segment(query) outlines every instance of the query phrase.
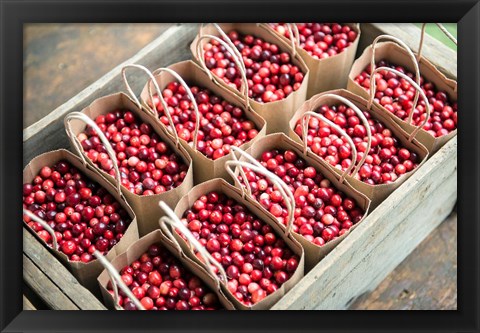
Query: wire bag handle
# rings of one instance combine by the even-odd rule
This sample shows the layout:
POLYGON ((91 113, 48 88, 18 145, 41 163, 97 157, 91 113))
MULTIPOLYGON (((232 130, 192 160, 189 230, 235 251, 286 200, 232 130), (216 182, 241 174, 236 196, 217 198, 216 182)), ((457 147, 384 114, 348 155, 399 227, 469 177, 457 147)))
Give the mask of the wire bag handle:
MULTIPOLYGON (((296 47, 296 46, 300 47, 300 40, 298 28, 295 23, 284 23, 285 26, 289 34, 288 38, 290 42, 290 46, 292 49, 292 53, 291 55, 293 59, 297 56, 296 47)), ((269 26, 269 24, 262 25, 259 23, 256 25, 262 28, 263 28, 276 38, 278 39, 278 32, 275 32, 273 28, 269 26)), ((287 38, 286 34, 284 37, 287 38)))
MULTIPOLYGON (((359 170, 364 163, 370 151, 371 145, 371 129, 367 119, 361 110, 353 103, 349 100, 341 96, 333 94, 325 94, 316 99, 315 102, 317 102, 322 98, 332 98, 337 100, 345 104, 351 108, 357 115, 361 120, 366 130, 367 134, 367 147, 365 152, 359 162, 356 166, 351 175, 353 177, 357 174, 359 170)), ((302 118, 302 133, 304 145, 304 154, 308 150, 307 141, 308 127, 309 123, 309 119, 306 119, 306 115, 309 116, 315 116, 316 118, 317 113, 309 111, 304 114, 302 118)), ((354 147, 353 140, 339 127, 335 129, 343 135, 347 140, 350 146, 354 147)), ((356 150, 352 149, 352 162, 351 167, 353 164, 353 155, 356 150)), ((344 176, 348 173, 344 173, 340 179, 343 183, 344 176)))
POLYGON ((42 219, 33 213, 31 211, 24 208, 23 213, 29 218, 34 221, 38 223, 50 234, 52 238, 53 248, 58 251, 59 248, 58 243, 55 232, 54 231, 47 222, 42 219))
POLYGON ((303 136, 304 140, 304 154, 306 154, 308 148, 307 145, 306 137, 308 134, 308 128, 310 117, 314 117, 324 122, 334 129, 342 136, 346 139, 352 150, 352 160, 349 166, 342 174, 339 180, 342 184, 346 176, 349 175, 353 168, 356 164, 357 160, 357 152, 356 147, 351 137, 340 127, 322 115, 311 111, 307 111, 302 118, 303 123, 302 128, 303 136))
MULTIPOLYGON (((391 68, 385 67, 380 67, 375 69, 374 73, 384 70, 389 71, 403 78, 409 82, 420 94, 420 95, 424 101, 427 115, 423 123, 416 127, 416 128, 411 134, 407 140, 412 141, 420 130, 427 122, 430 117, 430 105, 426 96, 421 87, 417 84, 409 77, 403 73, 391 68)), ((370 81, 371 88, 375 90, 375 79, 370 81), (372 87, 373 84, 373 88, 372 87)), ((414 109, 412 107, 410 118, 413 113, 414 109)))
MULTIPOLYGON (((211 23, 212 25, 223 39, 230 47, 232 52, 234 52, 238 59, 243 60, 242 55, 228 35, 225 32, 217 23, 211 23)), ((200 26, 199 31, 199 36, 202 37, 203 35, 204 24, 203 22, 200 26)), ((244 71, 246 71, 246 69, 245 65, 243 61, 241 61, 241 65, 244 71)))
POLYGON ((80 112, 70 112, 64 119, 64 124, 66 132, 72 143, 74 148, 83 161, 84 165, 88 166, 85 156, 86 153, 83 148, 79 140, 73 132, 70 122, 74 119, 82 121, 92 128, 96 133, 104 146, 106 150, 108 155, 112 161, 113 168, 115 172, 116 188, 118 193, 125 202, 126 200, 122 193, 121 188, 121 174, 118 166, 118 162, 114 151, 109 141, 105 135, 102 131, 93 120, 86 115, 80 112))
MULTIPOLYGON (((189 86, 179 74, 171 69, 167 68, 160 68, 155 70, 152 74, 157 77, 161 72, 166 72, 173 76, 185 90, 187 94, 193 105, 193 109, 196 117, 195 127, 193 141, 193 147, 196 152, 197 150, 198 134, 200 127, 200 121, 201 115, 195 98, 189 86)), ((177 133, 176 128, 173 124, 173 120, 170 115, 168 108, 166 110, 165 108, 167 105, 164 99, 162 94, 159 94, 159 98, 162 102, 166 115, 167 113, 172 121, 171 125, 172 127, 172 131, 175 132, 175 137, 178 143, 179 138, 177 133)), ((150 84, 148 88, 149 95, 152 101, 153 106, 153 98, 150 84)))
MULTIPOLYGON (((427 23, 423 23, 422 26, 421 30, 421 34, 417 55, 417 62, 418 60, 419 62, 422 57, 422 48, 423 48, 425 32, 427 23)), ((456 45, 458 45, 457 40, 441 23, 435 23, 440 30, 456 45)))
MULTIPOLYGON (((290 25, 293 31, 293 35, 295 36, 296 43, 296 46, 300 47, 300 35, 297 24, 296 23, 292 23, 286 25, 290 25)), ((287 27, 288 30, 288 26, 287 27)), ((290 31, 289 32, 290 34, 290 31)))
MULTIPOLYGON (((420 72, 419 68, 418 61, 414 54, 408 46, 401 40, 395 37, 388 35, 379 35, 373 42, 371 47, 372 47, 371 70, 372 74, 375 69, 375 47, 378 41, 382 39, 385 39, 393 41, 400 45, 407 53, 412 61, 414 66, 415 74, 416 81, 419 86, 420 84, 420 72)), ((370 93, 368 101, 367 108, 370 109, 375 95, 375 91, 370 90, 370 93)), ((413 102, 413 108, 414 110, 418 102, 419 96, 418 90, 416 91, 413 102)), ((371 74, 370 80, 375 80, 375 77, 371 74)))
POLYGON ((248 109, 250 105, 249 96, 249 91, 248 84, 245 67, 243 62, 243 58, 239 58, 233 50, 228 44, 220 38, 216 36, 210 35, 201 35, 197 40, 196 49, 197 57, 199 61, 200 65, 209 77, 210 80, 218 84, 211 71, 207 68, 204 57, 203 49, 201 43, 202 39, 209 39, 217 41, 220 44, 230 53, 237 67, 241 77, 243 90, 239 92, 244 95, 245 102, 245 108, 248 109))
MULTIPOLYGON (((269 171, 263 166, 260 167, 251 163, 242 161, 228 160, 225 165, 227 172, 234 178, 234 168, 240 168, 244 167, 249 169, 255 172, 263 175, 276 186, 283 198, 288 211, 288 218, 285 231, 286 237, 290 234, 292 229, 294 220, 295 202, 293 194, 286 184, 277 176, 273 173, 269 171)), ((248 180, 245 179, 243 183, 248 184, 248 180)))
MULTIPOLYGON (((231 154, 233 160, 235 161, 239 161, 239 159, 236 154, 237 153, 241 156, 242 156, 246 159, 251 163, 258 166, 259 167, 263 167, 260 162, 259 162, 249 154, 244 151, 241 149, 235 146, 231 146, 230 149, 230 156, 231 154)), ((243 168, 238 168, 241 177, 244 181, 246 187, 242 187, 242 193, 243 197, 245 196, 245 192, 250 196, 252 196, 251 186, 250 186, 243 168)), ((226 168, 226 170, 232 177, 235 181, 236 176, 231 173, 229 168, 226 168)))
POLYGON ((167 226, 168 223, 171 227, 179 230, 183 236, 185 236, 190 244, 202 257, 205 263, 205 266, 208 271, 213 277, 217 277, 217 275, 213 270, 211 266, 215 266, 218 270, 221 278, 225 283, 228 281, 226 273, 222 265, 216 260, 213 257, 200 243, 193 235, 190 231, 180 220, 167 204, 163 200, 158 203, 160 207, 167 215, 160 218, 159 223, 161 229, 166 236, 174 243, 178 246, 179 245, 172 232, 167 226))
POLYGON ((127 64, 122 69, 122 75, 125 86, 131 97, 135 102, 140 110, 146 109, 150 113, 156 117, 157 117, 153 104, 153 99, 150 87, 148 83, 151 81, 153 84, 161 102, 170 125, 176 142, 176 146, 178 147, 179 141, 178 133, 176 132, 172 117, 168 111, 168 106, 163 98, 163 96, 157 82, 156 81, 153 74, 144 66, 137 64, 127 64), (149 78, 147 82, 149 89, 149 93, 152 100, 152 104, 153 108, 151 109, 147 107, 143 108, 141 103, 133 91, 128 81, 126 74, 126 70, 130 68, 134 68, 139 69, 146 73, 149 78))
POLYGON ((125 310, 119 305, 119 301, 118 286, 126 294, 129 299, 133 302, 137 309, 141 310, 145 310, 145 309, 139 300, 135 297, 130 289, 126 285, 113 265, 97 250, 92 253, 99 261, 106 270, 110 278, 114 292, 114 296, 115 308, 118 310, 125 310))

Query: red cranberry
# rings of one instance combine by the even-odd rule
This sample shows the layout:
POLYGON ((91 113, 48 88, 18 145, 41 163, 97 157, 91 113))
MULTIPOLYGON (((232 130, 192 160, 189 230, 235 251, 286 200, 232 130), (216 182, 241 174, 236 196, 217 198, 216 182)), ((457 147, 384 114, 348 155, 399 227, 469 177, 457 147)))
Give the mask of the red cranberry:
MULTIPOLYGON (((220 309, 221 305, 218 300, 217 296, 197 277, 183 267, 179 261, 164 248, 158 244, 154 244, 149 247, 146 253, 142 254, 138 260, 125 267, 121 270, 122 278, 127 286, 131 289, 135 297, 140 300, 145 309, 150 310, 186 310, 195 308, 200 309, 220 309), (137 273, 139 268, 143 266, 153 267, 148 275, 144 272, 137 273), (159 265, 153 265, 154 258, 162 263, 159 265)), ((124 302, 123 307, 127 310, 135 310, 135 307, 128 305, 132 302, 124 302)), ((108 290, 112 291, 112 287, 110 283, 107 286, 108 290)))
MULTIPOLYGON (((330 229, 324 233, 325 226, 338 225, 345 233, 353 224, 344 223, 350 221, 357 222, 361 220, 363 212, 359 209, 354 212, 356 202, 334 187, 328 179, 323 178, 323 175, 294 152, 290 150, 273 149, 262 153, 259 161, 266 169, 271 160, 280 161, 272 171, 278 176, 282 166, 291 177, 287 184, 294 195, 296 210, 293 230, 320 247, 333 238, 329 235, 330 229), (343 228, 340 222, 344 222, 343 228)), ((267 181, 266 186, 258 185, 251 195, 284 224, 288 219, 286 207, 282 198, 278 200, 265 200, 265 196, 271 198, 275 191, 267 181)), ((285 267, 287 271, 291 271, 298 265, 298 261, 284 261, 275 257, 281 249, 273 248, 269 253, 274 257, 267 262, 253 260, 252 268, 262 270, 264 264, 272 268, 285 267)), ((266 181, 265 176, 252 172, 246 168, 244 170, 251 185, 266 181)), ((265 233, 263 243, 271 245, 275 243, 275 236, 271 233, 265 233)), ((243 178, 239 177, 239 181, 243 182, 243 178)))
MULTIPOLYGON (((294 91, 298 90, 304 78, 304 74, 298 66, 294 65, 289 54, 281 51, 277 45, 267 42, 260 38, 249 35, 245 35, 233 30, 228 33, 229 38, 242 55, 243 61, 245 65, 250 98, 262 103, 271 102, 285 98, 294 91)), ((230 69, 235 63, 232 57, 216 40, 212 40, 204 45, 204 57, 206 64, 210 64, 209 69, 228 84, 239 90, 241 86, 242 81, 238 72, 236 69, 230 69)))
MULTIPOLYGON (((124 110, 116 110, 96 118, 97 124, 105 119, 116 119, 107 127, 102 130, 114 148, 121 172, 122 184, 132 192, 138 195, 149 195, 158 194, 176 188, 182 183, 189 166, 155 133, 149 124, 141 122, 132 112, 124 110), (162 175, 165 171, 169 175, 162 175), (119 133, 128 133, 123 135, 119 133)), ((81 133, 78 137, 89 141, 90 149, 86 149, 86 155, 101 169, 113 176, 114 172, 112 162, 106 153, 103 145, 96 134, 87 126, 85 133, 81 133)), ((90 196, 87 190, 83 192, 84 197, 90 196)))
MULTIPOLYGON (((379 71, 376 78, 377 86, 377 92, 374 100, 382 105, 385 109, 404 121, 408 120, 412 111, 415 93, 414 89, 408 81, 403 78, 399 78, 395 73, 384 71, 379 71), (383 91, 387 91, 383 87, 386 83, 388 77, 388 85, 395 87, 393 98, 387 98, 381 95, 383 91)), ((424 125, 423 129, 435 137, 446 135, 457 128, 457 102, 455 101, 443 91, 439 90, 433 83, 428 81, 422 76, 420 78, 420 85, 428 98, 432 108, 433 108, 431 116, 424 125)), ((416 126, 422 124, 426 117, 425 106, 425 102, 420 98, 412 115, 413 125, 416 126)), ((369 64, 354 80, 357 84, 366 90, 370 90, 371 69, 369 64)), ((403 67, 389 62, 385 60, 381 60, 375 65, 378 67, 387 67, 395 69, 406 74, 413 79, 414 75, 403 67)))
MULTIPOLYGON (((400 141, 390 130, 385 128, 383 123, 373 118, 368 110, 362 110, 370 125, 372 137, 372 144, 364 163, 355 177, 364 182, 372 185, 392 182, 400 176, 403 170, 400 166, 397 171, 394 166, 414 152, 402 146, 400 141), (383 172, 385 176, 379 175, 375 167, 381 164, 387 166, 383 172)), ((311 118, 309 123, 307 137, 307 144, 314 153, 332 165, 344 171, 351 166, 352 151, 346 139, 339 137, 336 132, 331 129, 329 125, 315 118, 311 118)), ((352 109, 343 104, 333 105, 321 105, 316 111, 327 118, 335 119, 348 117, 349 121, 339 124, 353 140, 358 153, 364 153, 367 148, 367 136, 365 126, 361 124, 359 118, 352 109)), ((303 134, 302 127, 299 121, 295 126, 294 130, 301 138, 303 134)), ((415 163, 414 168, 419 165, 415 163)))
MULTIPOLYGON (((289 279, 294 272, 295 263, 300 259, 289 250, 284 242, 278 241, 278 237, 272 233, 272 228, 260 220, 244 207, 225 195, 217 192, 211 192, 197 199, 191 208, 184 213, 184 219, 189 220, 188 228, 199 235, 199 240, 214 257, 218 257, 218 262, 222 264, 229 280, 227 284, 229 290, 237 299, 247 305, 254 304, 253 294, 258 292, 259 288, 249 286, 254 282, 258 283, 262 278, 274 279, 274 272, 282 272, 281 277, 285 279, 280 285, 289 279), (290 270, 286 270, 285 263, 291 260, 293 264, 289 266, 290 270), (199 225, 193 221, 203 221, 199 225), (273 256, 275 264, 271 264, 273 256), (271 249, 274 243, 276 248, 271 249)), ((258 297, 257 302, 264 298, 258 297)), ((260 289, 266 294, 266 290, 260 289)))
MULTIPOLYGON (((40 186, 36 187, 31 184, 24 184, 24 207, 32 210, 30 201, 43 201, 42 206, 36 206, 33 212, 46 221, 56 230, 56 238, 60 245, 60 251, 67 255, 71 261, 80 261, 87 263, 95 259, 91 254, 97 249, 106 253, 111 249, 122 236, 131 221, 127 213, 121 208, 116 209, 123 216, 122 225, 122 230, 118 232, 107 230, 106 223, 115 220, 115 212, 105 209, 100 219, 95 218, 95 213, 97 209, 105 207, 120 206, 107 191, 96 183, 91 181, 82 174, 67 161, 60 161, 52 167, 45 167, 40 170, 39 175, 34 178, 33 184, 48 184, 49 189, 45 193, 40 186)), ((53 243, 50 235, 46 235, 44 230, 35 230, 49 245, 53 243)))

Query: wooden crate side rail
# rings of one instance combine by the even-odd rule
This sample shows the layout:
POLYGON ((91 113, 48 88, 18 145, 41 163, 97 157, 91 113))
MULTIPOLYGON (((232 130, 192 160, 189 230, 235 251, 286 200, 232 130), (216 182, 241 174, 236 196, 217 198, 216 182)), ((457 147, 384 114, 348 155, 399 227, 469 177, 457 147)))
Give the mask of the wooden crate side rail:
POLYGON ((412 251, 430 232, 450 214, 456 201, 457 193, 457 142, 456 137, 449 142, 429 160, 409 179, 393 193, 379 206, 340 244, 303 278, 302 282, 298 284, 275 305, 272 309, 303 309, 320 308, 337 309, 346 307, 351 300, 368 290, 372 289, 412 251))
MULTIPOLYGON (((102 310, 107 308, 89 291, 81 285, 62 263, 55 258, 50 251, 46 248, 25 228, 23 228, 23 240, 24 244, 23 248, 25 260, 27 260, 33 265, 37 268, 35 270, 40 276, 44 276, 50 281, 41 280, 45 285, 38 283, 31 284, 27 282, 32 289, 44 300, 50 296, 48 290, 45 290, 46 286, 52 287, 52 292, 58 297, 59 301, 62 301, 64 298, 57 295, 59 292, 72 302, 75 307, 82 310, 102 310)), ((26 281, 29 277, 29 271, 25 277, 25 267, 24 270, 24 278, 26 281)), ((52 304, 46 301, 49 306, 52 304)))

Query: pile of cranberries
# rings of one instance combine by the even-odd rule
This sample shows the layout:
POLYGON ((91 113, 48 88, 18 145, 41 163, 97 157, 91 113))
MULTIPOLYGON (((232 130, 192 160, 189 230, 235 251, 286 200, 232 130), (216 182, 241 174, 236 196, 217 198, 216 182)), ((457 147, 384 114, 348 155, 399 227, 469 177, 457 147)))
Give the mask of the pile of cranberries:
MULTIPOLYGON (((130 217, 113 196, 97 183, 90 180, 66 160, 58 161, 53 167, 44 166, 33 180, 31 184, 27 183, 23 185, 23 206, 43 220, 54 230, 59 247, 59 251, 63 252, 72 261, 80 261, 86 263, 94 260, 93 253, 96 249, 105 255, 120 240, 131 221, 130 217)), ((38 234, 45 242, 51 246, 53 240, 51 235, 38 223, 31 220, 28 216, 24 215, 24 219, 28 226, 38 234)))
MULTIPOLYGON (((286 183, 294 195, 295 205, 293 231, 301 235, 314 244, 321 246, 335 238, 342 235, 363 217, 364 211, 358 206, 354 200, 335 188, 324 176, 292 150, 275 149, 263 152, 259 161, 265 168, 274 173, 286 183)), ((265 176, 256 173, 247 168, 243 168, 252 191, 252 195, 259 203, 282 223, 287 224, 288 214, 284 200, 280 193, 265 176)), ((239 176, 240 181, 244 180, 239 176)))
MULTIPOLYGON (((394 114, 401 119, 407 121, 412 110, 414 98, 416 91, 414 87, 408 82, 404 78, 400 78, 394 73, 386 71, 381 71, 376 74, 376 91, 374 100, 390 112, 394 114)), ((452 101, 446 93, 436 88, 437 87, 422 76, 420 78, 420 85, 427 98, 432 109, 430 117, 423 128, 434 137, 440 137, 448 134, 457 128, 457 102, 452 101)), ((420 97, 413 113, 412 124, 415 126, 422 124, 426 118, 425 103, 420 97)), ((370 81, 371 67, 369 64, 363 72, 355 78, 355 82, 365 89, 369 91, 370 87, 370 81)), ((389 67, 407 75, 415 81, 414 74, 407 71, 404 67, 395 65, 385 60, 380 60, 375 67, 389 67)))
MULTIPOLYGON (((197 149, 208 158, 215 160, 228 154, 232 145, 238 147, 256 137, 258 133, 258 130, 253 122, 247 119, 245 113, 240 107, 233 105, 215 94, 210 90, 196 86, 190 86, 191 91, 196 100, 201 117, 200 122, 200 128, 198 134, 197 149)), ((196 117, 193 105, 184 87, 177 82, 170 82, 163 91, 162 94, 168 106, 168 110, 171 115, 176 130, 180 138, 188 142, 194 142, 194 136, 196 117)), ((160 116, 160 121, 169 128, 171 128, 170 124, 157 95, 154 95, 153 102, 160 116)))
MULTIPOLYGON (((117 110, 103 115, 99 115, 94 121, 105 135, 115 151, 121 175, 121 183, 130 191, 138 195, 150 195, 159 194, 175 188, 182 183, 189 168, 180 155, 176 154, 153 130, 149 124, 143 122, 129 110, 117 110)), ((84 132, 79 134, 78 138, 88 158, 100 168, 114 177, 113 161, 109 157, 104 146, 94 130, 89 125, 84 132)))
MULTIPOLYGON (((304 49, 310 55, 316 59, 322 59, 334 56, 342 52, 356 40, 358 33, 353 29, 350 26, 338 23, 296 23, 297 27, 299 31, 300 47, 304 49)), ((271 23, 272 28, 285 37, 290 38, 289 32, 285 25, 281 23, 271 23)))
MULTIPOLYGON (((352 139, 357 151, 357 163, 362 157, 364 153, 368 154, 363 165, 354 177, 370 185, 393 183, 399 177, 417 167, 419 162, 419 156, 414 152, 404 147, 396 136, 381 122, 373 118, 368 111, 362 110, 369 123, 372 137, 370 151, 366 152, 368 139, 365 127, 355 112, 344 104, 332 105, 321 105, 316 111, 343 129, 352 139)), ((352 153, 351 148, 347 140, 341 137, 327 124, 315 118, 310 118, 307 144, 313 152, 332 165, 344 171, 352 164, 352 153)), ((302 139, 302 127, 299 120, 295 127, 295 131, 302 139)))
MULTIPOLYGON (((281 51, 277 44, 270 43, 265 41, 252 35, 244 35, 232 29, 227 35, 241 54, 246 68, 246 74, 249 90, 249 97, 260 103, 265 103, 280 100, 285 98, 295 91, 299 89, 304 78, 304 74, 300 68, 292 63, 291 57, 289 53, 281 51)), ((240 74, 230 53, 214 39, 204 45, 204 58, 207 68, 211 70, 214 74, 236 89, 240 90, 242 82, 240 74)))
POLYGON ((281 238, 275 234, 274 229, 254 215, 243 205, 219 192, 211 192, 197 199, 191 208, 184 213, 182 221, 199 241, 208 251, 225 269, 228 278, 227 287, 235 298, 247 306, 255 304, 274 292, 291 277, 298 267, 299 257, 292 252, 281 238))
MULTIPOLYGON (((142 254, 139 259, 134 261, 130 265, 123 268, 120 272, 121 277, 123 281, 146 310, 213 310, 223 308, 218 299, 217 295, 211 291, 209 287, 187 269, 174 257, 165 248, 158 244, 154 244, 149 247, 146 253, 142 254)), ((134 304, 119 288, 119 305, 126 310, 137 310, 134 304)), ((113 296, 113 289, 110 281, 106 287, 113 296)))

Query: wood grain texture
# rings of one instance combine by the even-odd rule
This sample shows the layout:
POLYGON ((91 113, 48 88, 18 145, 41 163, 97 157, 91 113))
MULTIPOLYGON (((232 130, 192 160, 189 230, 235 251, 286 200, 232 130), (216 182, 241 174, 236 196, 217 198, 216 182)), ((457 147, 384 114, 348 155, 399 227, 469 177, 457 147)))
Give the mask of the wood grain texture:
MULTIPOLYGON (((359 44, 357 52, 357 57, 362 53, 364 49, 372 43, 376 36, 383 34, 391 35, 400 39, 404 42, 415 52, 418 50, 421 30, 412 23, 375 23, 371 24, 361 24, 362 37, 359 44)), ((426 34, 422 51, 422 56, 426 58, 430 61, 442 72, 449 78, 456 79, 457 75, 457 53, 434 38, 426 34)))
POLYGON ((28 286, 35 290, 40 298, 52 309, 57 310, 78 310, 78 307, 45 275, 24 253, 23 258, 23 277, 28 286))
MULTIPOLYGON (((350 243, 344 244, 350 237, 333 252, 344 256, 343 262, 345 273, 340 272, 342 279, 327 276, 325 272, 332 270, 330 274, 337 273, 330 254, 321 264, 331 266, 318 269, 318 279, 323 285, 315 282, 317 275, 309 275, 311 280, 300 283, 297 287, 305 292, 305 297, 311 297, 306 307, 327 308, 346 308, 354 298, 371 290, 381 282, 394 267, 398 265, 431 230, 441 222, 441 216, 447 216, 456 198, 456 168, 450 177, 455 177, 455 189, 453 193, 452 180, 445 179, 446 188, 434 185, 452 197, 443 196, 436 199, 443 201, 444 210, 436 211, 430 208, 439 204, 438 201, 422 203, 428 205, 427 209, 417 206, 408 208, 413 213, 400 222, 396 213, 392 218, 394 222, 386 223, 376 211, 372 212, 373 218, 368 218, 368 224, 359 227, 365 235, 358 235, 358 229, 349 236, 354 236, 350 243), (381 242, 395 242, 406 239, 407 247, 398 244, 391 249, 400 252, 391 252, 381 246, 381 242), (412 224, 412 218, 428 219, 424 227, 417 229, 417 224, 411 230, 403 226, 412 224), (364 251, 364 257, 352 256, 348 246, 364 251), (365 262, 374 262, 376 270, 383 263, 382 270, 373 275, 370 268, 365 262), (347 292, 338 294, 335 291, 346 287, 347 292), (389 254, 396 258, 385 260, 384 254, 389 254), (377 224, 381 226, 379 235, 376 229, 371 229, 377 224), (348 271, 352 276, 344 278, 348 271)), ((69 146, 63 128, 63 118, 67 113, 80 110, 92 102, 95 98, 118 91, 125 91, 120 76, 121 64, 36 123, 24 130, 24 164, 38 154, 52 149, 69 146)), ((198 27, 195 23, 172 27, 123 64, 135 62, 142 64, 152 69, 190 58, 188 46, 197 32, 198 27)), ((360 42, 359 51, 372 42, 377 34, 388 33, 403 39, 416 50, 419 41, 414 36, 419 36, 420 29, 412 25, 418 31, 401 29, 389 24, 378 24, 368 25, 362 24, 362 38, 360 42)), ((392 281, 389 286, 371 293, 370 297, 364 296, 357 304, 362 308, 375 307, 382 308, 381 302, 386 300, 378 295, 389 292, 394 295, 404 280, 396 280, 390 275, 385 282, 392 281)), ((447 76, 456 78, 456 66, 450 66, 453 58, 443 57, 433 60, 430 51, 434 49, 444 53, 443 45, 427 36, 427 45, 424 49, 424 54, 444 71, 447 76), (432 42, 434 47, 427 46, 432 42)), ((139 79, 131 81, 133 89, 138 92, 145 82, 143 75, 137 75, 139 79)), ((456 302, 456 294, 443 293, 445 307, 456 302)), ((428 285, 430 295, 440 294, 439 285, 433 283, 428 285)), ((410 284, 408 299, 412 293, 420 295, 416 290, 421 290, 420 285, 410 284)), ((293 304, 286 304, 285 299, 276 305, 280 308, 286 308, 293 304)), ((303 305, 302 301, 295 299, 295 307, 303 305)), ((416 269, 428 272, 426 268, 419 265, 416 269)), ((416 302, 418 308, 429 306, 416 302)), ((456 137, 455 140, 455 166, 456 164, 456 137)), ((384 308, 391 306, 384 302, 384 308)), ((396 197, 401 203, 402 197, 396 197)), ((393 207, 399 207, 394 202, 393 207)), ((451 234, 456 232, 449 230, 451 234)))
POLYGON ((372 293, 364 295, 354 302, 349 309, 358 310, 457 310, 457 214, 455 211, 420 244, 372 293))
MULTIPOLYGON (((70 112, 82 110, 97 98, 120 91, 126 91, 121 76, 121 68, 127 64, 134 63, 142 64, 151 70, 172 64, 179 61, 186 60, 191 58, 189 46, 198 30, 198 24, 182 24, 170 28, 132 57, 120 64, 89 86, 34 124, 24 129, 23 134, 24 149, 23 164, 25 165, 34 157, 49 150, 69 147, 63 124, 63 118, 70 112)), ((146 75, 131 75, 129 81, 134 91, 139 94, 146 81, 146 75)))
POLYGON ((94 82, 104 73, 108 72, 117 64, 131 57, 143 47, 157 37, 171 25, 167 24, 148 24, 120 23, 107 24, 101 23, 94 24, 74 23, 65 24, 57 23, 37 23, 24 25, 24 128, 31 125, 45 116, 72 96, 94 82))
POLYGON ((456 201, 457 193, 457 139, 453 138, 377 208, 341 243, 314 268, 288 293, 272 309, 344 309, 356 298, 367 291, 371 291, 436 227, 450 214, 456 201))
POLYGON ((36 310, 35 306, 31 303, 29 299, 24 295, 22 296, 23 302, 23 310, 36 310))
POLYGON ((25 254, 37 267, 42 273, 49 277, 49 278, 61 292, 73 302, 79 309, 86 310, 100 310, 105 309, 105 306, 88 290, 78 283, 77 279, 63 266, 61 262, 56 259, 49 250, 44 247, 29 231, 24 228, 23 233, 24 246, 23 250, 25 254))

